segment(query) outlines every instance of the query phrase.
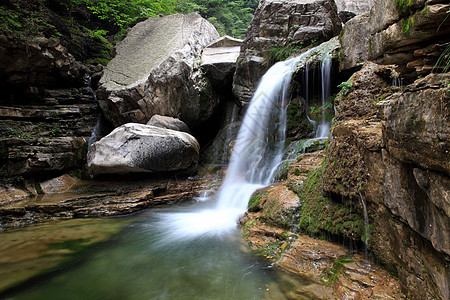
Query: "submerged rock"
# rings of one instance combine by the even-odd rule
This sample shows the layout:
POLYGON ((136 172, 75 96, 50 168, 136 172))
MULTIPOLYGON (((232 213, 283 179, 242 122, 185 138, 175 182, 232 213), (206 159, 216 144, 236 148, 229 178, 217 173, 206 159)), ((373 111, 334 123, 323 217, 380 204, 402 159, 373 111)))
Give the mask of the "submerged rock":
POLYGON ((100 87, 97 93, 100 105, 106 117, 116 126, 129 122, 146 123, 153 115, 157 114, 179 118, 192 128, 210 117, 218 101, 213 95, 209 83, 203 75, 199 67, 200 57, 203 48, 220 36, 213 25, 196 13, 185 15, 178 14, 156 18, 151 18, 134 26, 129 32, 126 38, 116 46, 117 54, 109 63, 100 82, 100 87))
POLYGON ((88 165, 89 171, 92 175, 109 174, 118 174, 148 172, 163 172, 183 170, 196 166, 199 155, 199 145, 196 139, 192 136, 184 132, 161 128, 142 124, 128 123, 117 128, 99 141, 91 145, 88 152, 88 165))

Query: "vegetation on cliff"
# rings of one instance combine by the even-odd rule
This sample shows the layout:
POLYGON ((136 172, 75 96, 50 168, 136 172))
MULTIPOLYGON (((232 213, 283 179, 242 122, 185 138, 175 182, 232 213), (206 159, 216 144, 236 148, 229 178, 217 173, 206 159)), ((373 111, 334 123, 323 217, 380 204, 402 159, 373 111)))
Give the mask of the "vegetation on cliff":
POLYGON ((112 56, 113 48, 112 44, 123 38, 130 27, 146 18, 177 13, 187 13, 196 11, 213 23, 220 33, 242 38, 253 16, 253 12, 259 2, 255 0, 242 0, 232 1, 216 0, 212 1, 196 0, 131 0, 127 1, 111 0, 104 1, 94 0, 47 0, 43 1, 35 0, 16 1, 6 0, 0 6, 0 17, 4 20, 0 25, 0 34, 22 40, 28 40, 36 36, 54 37, 61 39, 63 45, 79 60, 83 62, 97 62, 105 64, 112 56))

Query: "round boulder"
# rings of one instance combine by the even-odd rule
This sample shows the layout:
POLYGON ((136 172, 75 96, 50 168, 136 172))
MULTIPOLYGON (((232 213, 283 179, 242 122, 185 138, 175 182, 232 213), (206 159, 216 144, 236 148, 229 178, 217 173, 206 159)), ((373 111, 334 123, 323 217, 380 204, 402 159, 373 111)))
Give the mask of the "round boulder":
POLYGON ((107 174, 120 174, 133 173, 174 171, 187 169, 196 165, 198 161, 200 147, 196 139, 188 133, 146 125, 134 123, 128 123, 114 129, 111 133, 92 145, 89 149, 87 158, 89 171, 91 175, 107 174))

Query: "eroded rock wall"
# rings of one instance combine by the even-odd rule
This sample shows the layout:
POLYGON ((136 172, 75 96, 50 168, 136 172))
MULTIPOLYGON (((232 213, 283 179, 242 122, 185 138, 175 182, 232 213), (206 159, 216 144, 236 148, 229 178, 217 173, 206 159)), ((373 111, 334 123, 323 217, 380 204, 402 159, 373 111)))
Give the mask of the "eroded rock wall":
POLYGON ((324 191, 331 197, 349 199, 362 210, 362 200, 366 205, 372 230, 369 246, 377 258, 399 276, 401 286, 408 299, 447 299, 449 295, 449 255, 450 245, 448 237, 450 219, 449 174, 449 158, 450 91, 448 74, 432 74, 403 88, 395 87, 390 84, 394 66, 380 66, 368 63, 349 79, 350 90, 346 93, 341 92, 336 101, 336 122, 332 129, 332 143, 328 150, 328 156, 324 177, 324 191))
POLYGON ((329 0, 310 0, 302 1, 286 0, 282 1, 272 0, 261 0, 244 40, 233 81, 233 92, 238 98, 240 105, 246 105, 250 100, 260 79, 272 64, 265 57, 269 51, 274 51, 296 47, 300 48, 325 41, 338 34, 341 27, 341 22, 338 18, 336 4, 329 0))
POLYGON ((341 68, 345 70, 361 66, 368 60, 383 64, 394 64, 399 65, 397 69, 402 77, 411 79, 421 75, 429 74, 434 67, 437 59, 444 48, 450 33, 450 19, 448 15, 450 4, 445 0, 428 1, 422 0, 405 1, 389 0, 378 0, 374 4, 371 11, 358 16, 346 23, 341 34, 342 51, 341 56, 341 68))

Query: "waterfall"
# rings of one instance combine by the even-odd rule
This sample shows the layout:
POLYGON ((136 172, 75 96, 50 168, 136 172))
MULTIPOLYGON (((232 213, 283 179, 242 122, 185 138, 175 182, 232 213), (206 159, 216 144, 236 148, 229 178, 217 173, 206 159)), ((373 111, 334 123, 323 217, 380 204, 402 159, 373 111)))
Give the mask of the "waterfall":
MULTIPOLYGON (((96 124, 91 134, 91 136, 88 141, 88 147, 89 147, 95 142, 98 140, 102 130, 101 125, 101 113, 99 113, 97 119, 96 124)), ((88 76, 87 80, 88 84, 88 88, 94 98, 94 99, 97 104, 97 97, 95 92, 92 87, 92 77, 90 76, 88 76)))
POLYGON ((317 129, 315 137, 318 138, 323 138, 328 136, 330 129, 330 123, 326 117, 326 107, 328 100, 330 96, 331 86, 331 58, 327 55, 324 60, 320 63, 321 71, 321 93, 322 115, 321 120, 317 129))
POLYGON ((367 259, 368 255, 368 241, 370 237, 370 233, 369 220, 366 205, 363 199, 361 192, 359 192, 360 197, 364 212, 364 216, 365 226, 364 230, 365 238, 365 242, 364 240, 365 246, 365 256, 367 259))
POLYGON ((288 90, 293 72, 298 62, 306 57, 307 52, 297 57, 277 64, 270 68, 262 78, 246 112, 241 125, 225 178, 216 198, 217 201, 213 207, 200 209, 191 212, 169 213, 161 215, 161 224, 165 229, 165 237, 167 241, 193 238, 200 236, 217 235, 235 229, 238 219, 247 209, 248 202, 254 191, 270 183, 276 168, 282 159, 284 147, 286 126, 286 113, 289 96, 288 90))

